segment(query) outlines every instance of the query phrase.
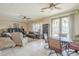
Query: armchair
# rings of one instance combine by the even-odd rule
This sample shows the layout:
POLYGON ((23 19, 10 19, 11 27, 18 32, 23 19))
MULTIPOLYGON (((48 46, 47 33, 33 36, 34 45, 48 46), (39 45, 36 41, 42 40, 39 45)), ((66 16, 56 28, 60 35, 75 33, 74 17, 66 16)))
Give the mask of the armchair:
POLYGON ((22 33, 18 32, 14 32, 10 34, 12 34, 12 39, 15 43, 17 46, 23 46, 23 41, 22 43, 23 37, 22 33))

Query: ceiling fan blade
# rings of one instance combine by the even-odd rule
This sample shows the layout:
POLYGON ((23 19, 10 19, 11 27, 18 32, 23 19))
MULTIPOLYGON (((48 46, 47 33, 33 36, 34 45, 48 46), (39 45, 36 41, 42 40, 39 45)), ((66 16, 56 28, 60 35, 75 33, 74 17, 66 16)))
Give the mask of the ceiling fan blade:
POLYGON ((46 8, 42 8, 40 12, 44 12, 45 9, 49 9, 51 7, 44 7, 46 8))
POLYGON ((41 10, 47 9, 51 7, 44 7, 46 8, 42 8, 41 10))
POLYGON ((44 12, 44 10, 39 11, 42 12, 44 12))
POLYGON ((59 7, 54 7, 54 8, 58 9, 62 9, 59 7))
POLYGON ((28 19, 32 19, 30 18, 25 18, 28 19))

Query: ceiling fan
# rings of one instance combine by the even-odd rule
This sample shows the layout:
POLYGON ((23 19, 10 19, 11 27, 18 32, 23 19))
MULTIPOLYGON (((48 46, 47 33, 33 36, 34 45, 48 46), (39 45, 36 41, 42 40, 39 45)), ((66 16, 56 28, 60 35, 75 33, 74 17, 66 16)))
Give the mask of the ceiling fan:
POLYGON ((51 10, 56 9, 60 9, 62 8, 56 6, 60 4, 61 3, 49 3, 48 6, 49 7, 41 8, 41 11, 39 12, 44 12, 44 10, 49 9, 51 10))
POLYGON ((26 17, 28 16, 21 15, 20 16, 22 20, 27 20, 28 22, 31 18, 26 17))

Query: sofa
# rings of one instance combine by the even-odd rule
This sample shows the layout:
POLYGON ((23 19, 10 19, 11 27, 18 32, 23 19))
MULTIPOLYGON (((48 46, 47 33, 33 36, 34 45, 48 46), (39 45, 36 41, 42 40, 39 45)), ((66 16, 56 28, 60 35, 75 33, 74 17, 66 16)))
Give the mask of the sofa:
POLYGON ((0 50, 2 50, 8 48, 15 47, 17 45, 12 41, 14 40, 12 40, 8 37, 0 37, 0 50))

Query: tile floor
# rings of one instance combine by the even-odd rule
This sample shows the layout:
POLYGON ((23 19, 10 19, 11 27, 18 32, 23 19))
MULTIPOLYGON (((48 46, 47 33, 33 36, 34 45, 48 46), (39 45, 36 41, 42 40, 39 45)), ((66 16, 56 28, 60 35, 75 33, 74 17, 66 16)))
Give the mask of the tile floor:
MULTIPOLYGON (((46 49, 44 48, 45 44, 44 40, 40 39, 41 40, 35 40, 28 43, 24 46, 22 47, 9 48, 4 50, 0 51, 0 56, 48 56, 48 54, 50 50, 48 49, 46 49)), ((72 54, 72 56, 79 56, 79 54, 72 54)), ((56 56, 55 52, 54 54, 50 55, 52 56, 56 56)), ((26 38, 26 40, 27 40, 27 39, 26 38)))

